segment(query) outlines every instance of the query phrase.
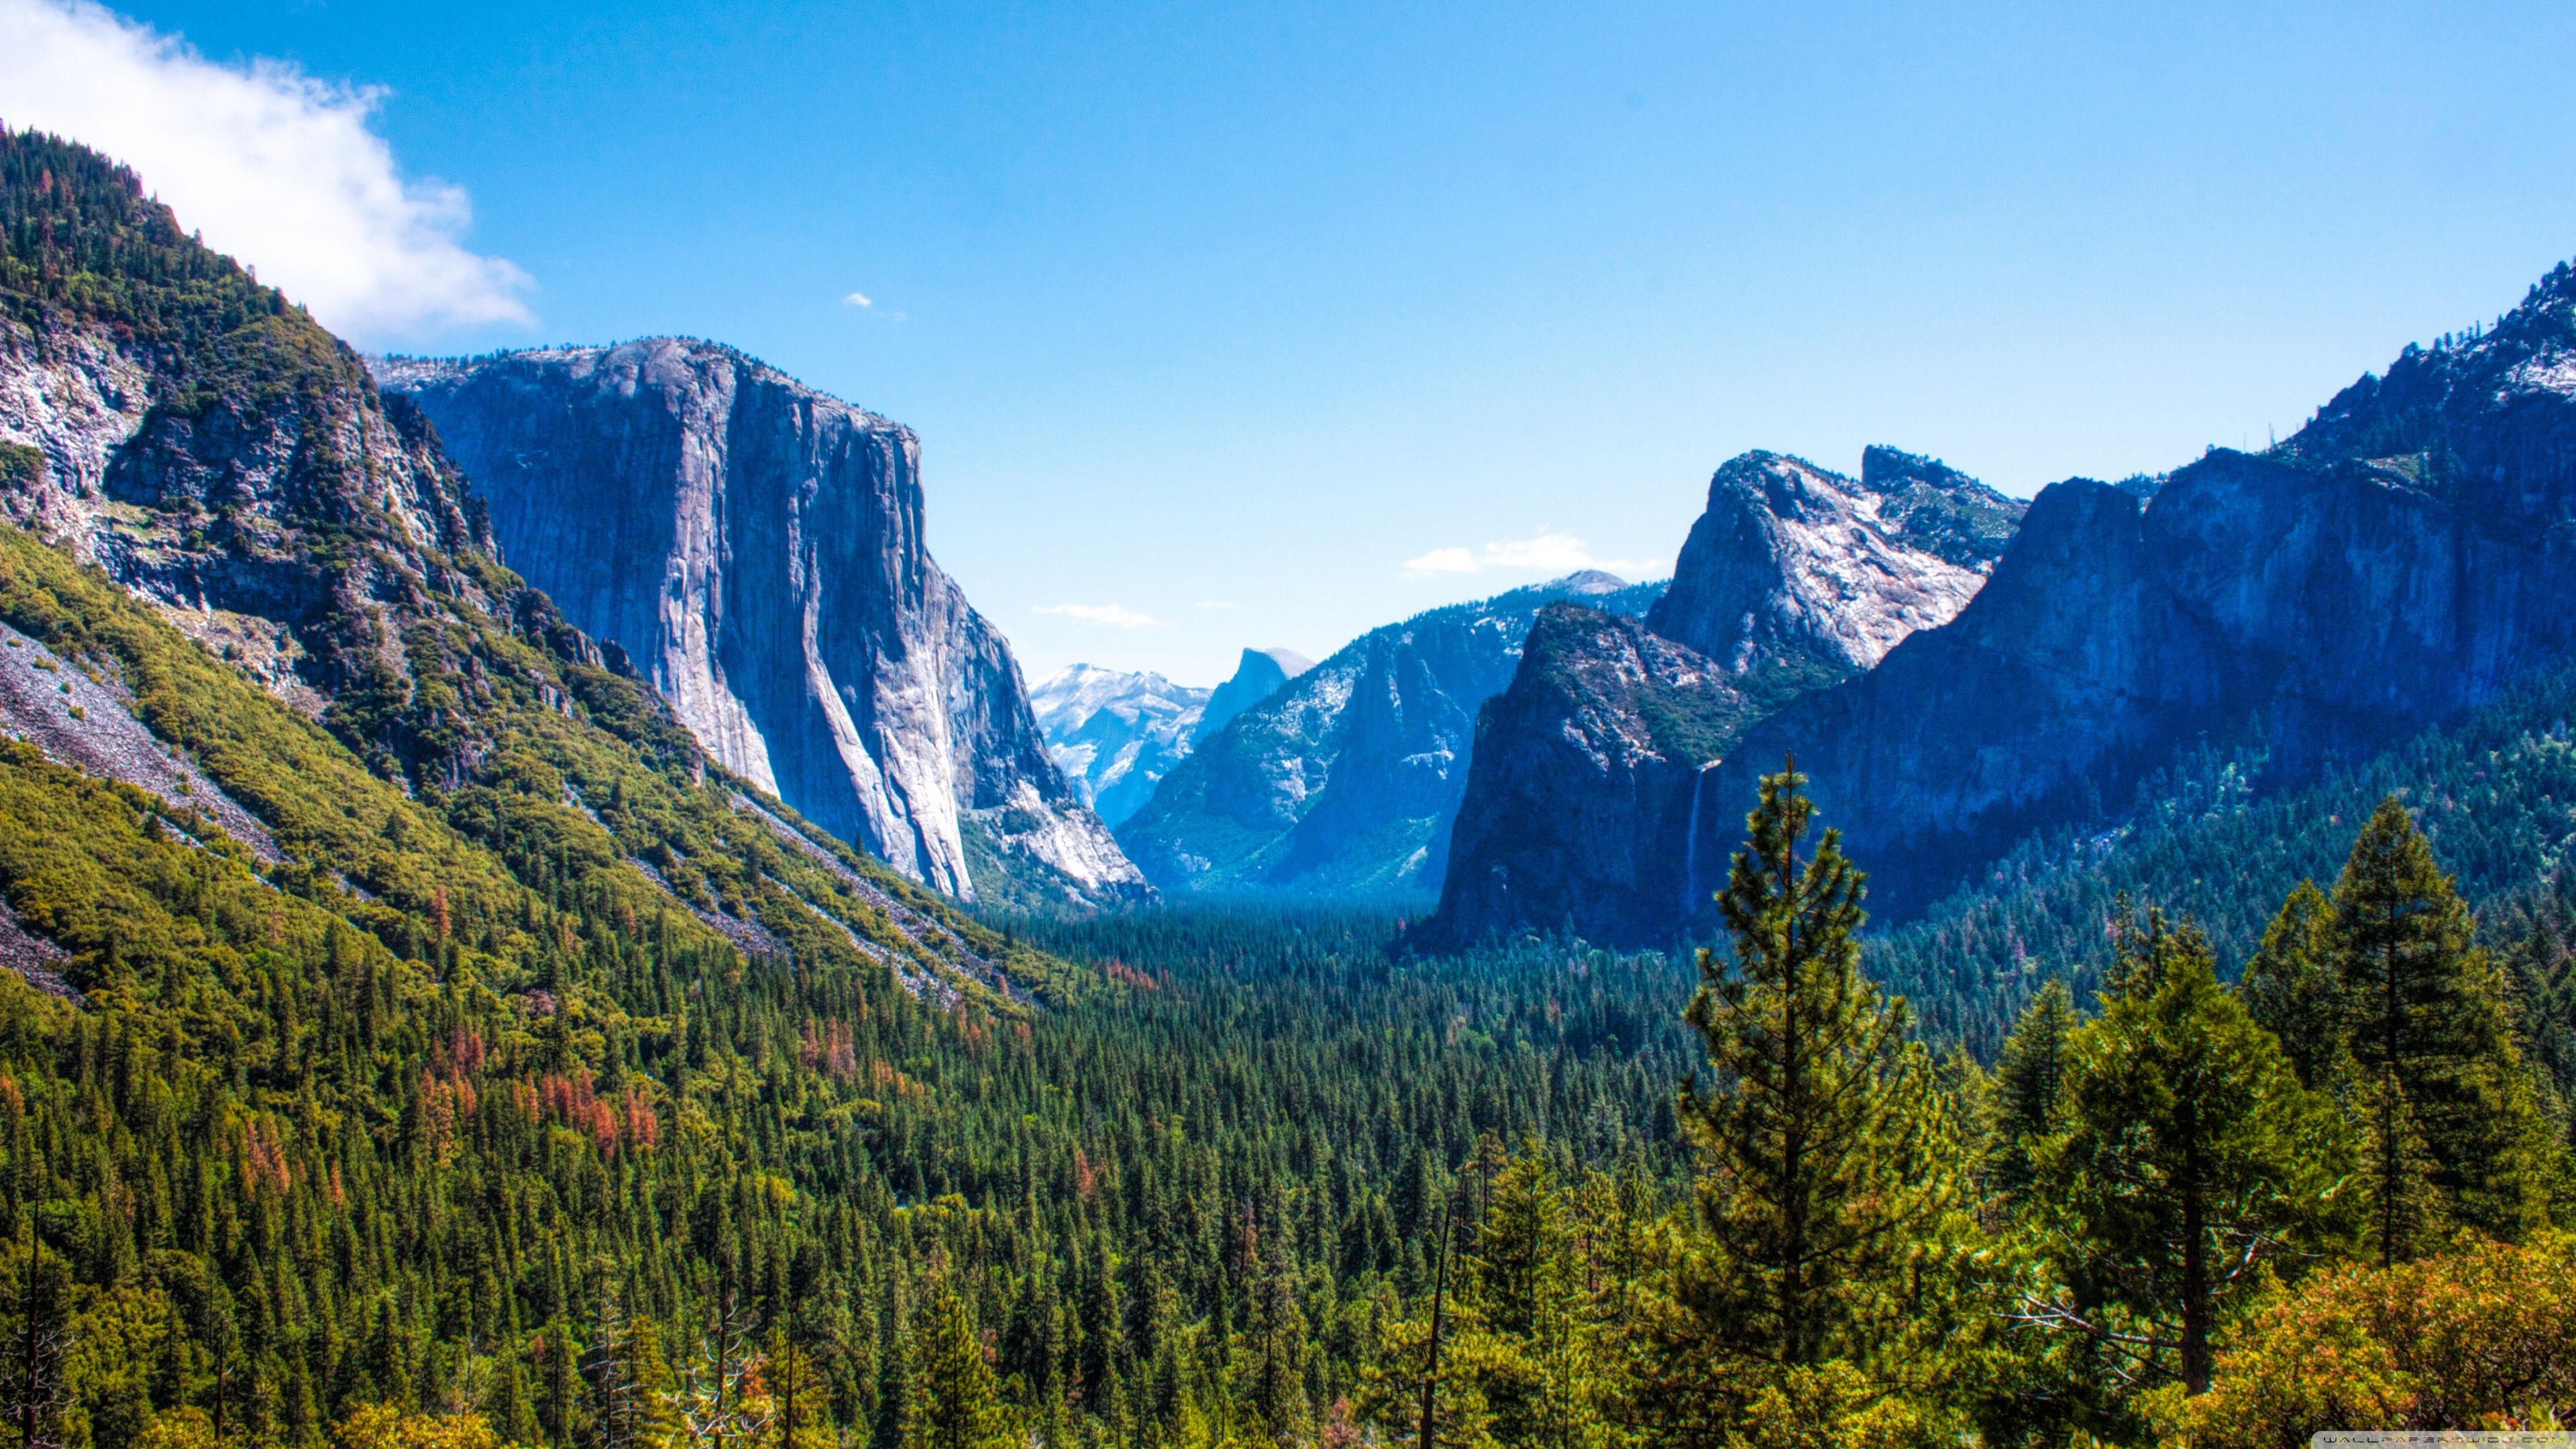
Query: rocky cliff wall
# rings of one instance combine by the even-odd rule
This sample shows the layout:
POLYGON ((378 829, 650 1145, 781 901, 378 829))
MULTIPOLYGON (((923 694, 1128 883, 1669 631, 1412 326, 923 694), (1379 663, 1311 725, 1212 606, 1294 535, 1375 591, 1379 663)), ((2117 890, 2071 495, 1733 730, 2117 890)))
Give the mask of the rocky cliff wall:
POLYGON ((603 348, 552 349, 449 362, 387 360, 376 369, 388 392, 414 400, 485 499, 504 556, 588 632, 622 644, 716 760, 916 879, 959 897, 1029 891, 1094 899, 1136 893, 1143 881, 1049 758, 1008 644, 933 561, 926 546, 917 443, 909 430, 814 391, 736 351, 704 342, 654 339, 603 348))
POLYGON ((1435 949, 1464 947, 1496 935, 1566 929, 1591 940, 1649 941, 1669 932, 1685 910, 1695 843, 1687 832, 1703 766, 1756 709, 1724 667, 1625 618, 1558 603, 1537 615, 1511 686, 1483 709, 1469 779, 1454 824, 1440 912, 1418 939, 1435 949))
MULTIPOLYGON (((1668 944, 1705 908, 1693 803, 1708 771, 1764 713, 1872 667, 1905 639, 1952 620, 1978 593, 2021 521, 2025 506, 1930 458, 1872 447, 1857 480, 1788 456, 1755 451, 1730 460, 1713 475, 1707 508, 1682 546, 1671 587, 1645 616, 1644 627, 1549 613, 1544 650, 1534 642, 1509 690, 1485 711, 1450 846, 1439 914, 1428 938, 1461 945, 1516 930, 1572 928, 1593 940, 1668 944)), ((1744 807, 1714 807, 1710 869, 1721 872, 1744 807)))
POLYGON ((2512 680, 2576 652, 2576 279, 2562 266, 2492 330, 2404 354, 2388 372, 2348 387, 2293 439, 2261 456, 2218 450, 2174 473, 2151 498, 2080 479, 2044 491, 1989 585, 1952 625, 1908 638, 1873 673, 1789 707, 1752 731, 1710 783, 1708 810, 1740 813, 1758 774, 1793 749, 1828 820, 1840 825, 1884 912, 1910 912, 2036 827, 2115 818, 2129 807, 2140 777, 2203 742, 2246 751, 2266 761, 2263 789, 2307 779, 2322 767, 2494 699, 2512 680))

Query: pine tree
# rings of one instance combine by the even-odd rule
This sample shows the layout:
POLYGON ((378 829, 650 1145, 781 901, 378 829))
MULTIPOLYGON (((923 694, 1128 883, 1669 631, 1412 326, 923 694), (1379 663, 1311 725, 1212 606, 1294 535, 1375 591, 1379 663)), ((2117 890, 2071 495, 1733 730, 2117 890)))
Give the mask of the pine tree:
POLYGON ((2303 1085, 2315 1091, 2336 1091, 2349 1060, 2344 1055, 2344 1022, 2335 958, 2336 914, 2327 896, 2310 881, 2304 881, 2287 897, 2243 972, 2241 995, 2255 1022, 2274 1033, 2303 1085))
POLYGON ((903 1449, 993 1449, 1007 1437, 995 1377, 969 1310, 952 1286, 942 1281, 935 1286, 930 1304, 918 1322, 920 1337, 917 1367, 903 1449))
POLYGON ((2018 1201, 2028 1193, 2033 1180, 2030 1146, 2054 1130, 2054 1117, 2060 1096, 2066 1037, 2080 1022, 2071 991, 2062 977, 2051 977, 2023 1013, 1997 1059, 1994 1080, 1996 1119, 1990 1168, 1996 1189, 2008 1200, 2018 1201))
POLYGON ((0 1340, 0 1414, 13 1437, 12 1449, 49 1449, 68 1442, 64 1414, 72 1405, 66 1362, 72 1341, 67 1264, 45 1248, 32 1229, 32 1217, 17 1249, 0 1268, 5 1274, 7 1336, 0 1340))
POLYGON ((1885 1002, 1858 970, 1863 884, 1829 828, 1804 862, 1798 852, 1815 821, 1794 767, 1766 778, 1718 905, 1734 941, 1731 963, 1701 952, 1702 985, 1686 1014, 1705 1042, 1715 1083, 1685 1088, 1679 1106, 1700 1153, 1701 1246, 1681 1291, 1685 1318, 1665 1380, 1687 1362, 1750 1361, 1757 1384, 1846 1355, 1865 1356, 1897 1334, 1907 1266, 1936 1236, 1959 1194, 1925 1055, 1908 1041, 1903 1001, 1885 1002))
POLYGON ((1284 1259, 1274 1250, 1252 1293, 1247 1391, 1251 1416, 1274 1442, 1285 1444, 1302 1438, 1310 1415, 1305 1386, 1306 1321, 1284 1259))
POLYGON ((2213 954, 2195 927, 2170 928, 2152 913, 2140 930, 2124 929, 2117 991, 2098 1017, 2067 1034, 2059 1129, 2032 1152, 2041 1218, 2062 1276, 2089 1279, 2094 1307, 2061 1288, 2026 1298, 2021 1317, 2034 1326, 2084 1333, 2133 1364, 2133 1381, 2173 1375, 2196 1394, 2210 1381, 2212 1336, 2223 1307, 2255 1288, 2283 1253, 2330 1243, 2339 1224, 2350 1149, 2329 1103, 2299 1086, 2277 1042, 2215 978, 2213 954))
POLYGON ((2350 1052, 2373 1172, 2375 1247, 2383 1267, 2430 1247, 2446 1219, 2505 1236, 2519 1235, 2540 1221, 2537 1113, 2530 1080, 2514 1043, 2501 973, 2475 941, 2475 923, 2405 808, 2393 797, 2384 798, 2354 843, 2333 897, 2333 950, 2344 1049, 2350 1052))

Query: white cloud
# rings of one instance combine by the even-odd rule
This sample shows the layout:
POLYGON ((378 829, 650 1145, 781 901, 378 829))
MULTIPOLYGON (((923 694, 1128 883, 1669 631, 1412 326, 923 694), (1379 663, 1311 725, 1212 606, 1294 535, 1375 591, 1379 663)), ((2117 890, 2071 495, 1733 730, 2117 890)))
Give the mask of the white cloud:
POLYGON ((1037 606, 1032 612, 1043 615, 1062 615, 1090 622, 1128 629, 1162 625, 1166 622, 1118 605, 1061 604, 1049 606, 1037 606))
POLYGON ((1462 573, 1471 574, 1478 571, 1479 565, 1471 551, 1463 547, 1449 547, 1436 549, 1405 562, 1402 569, 1408 577, 1425 577, 1443 574, 1462 573))
POLYGON ((13 128, 49 131, 86 144, 134 168, 150 191, 211 246, 240 260, 334 329, 374 344, 462 327, 534 321, 523 300, 533 281, 511 262, 470 252, 460 241, 471 218, 465 191, 437 180, 403 178, 387 143, 369 127, 384 92, 319 80, 286 63, 263 59, 244 66, 216 65, 186 43, 84 0, 0 0, 0 113, 13 128))
POLYGON ((861 308, 867 308, 873 306, 872 299, 862 293, 854 291, 843 298, 844 304, 861 308))
POLYGON ((1479 553, 1462 546, 1437 548, 1402 564, 1404 577, 1424 578, 1450 574, 1475 574, 1490 570, 1502 572, 1530 572, 1559 575, 1590 569, 1635 573, 1652 569, 1652 564, 1595 557, 1583 540, 1562 534, 1541 533, 1524 540, 1488 542, 1479 553))

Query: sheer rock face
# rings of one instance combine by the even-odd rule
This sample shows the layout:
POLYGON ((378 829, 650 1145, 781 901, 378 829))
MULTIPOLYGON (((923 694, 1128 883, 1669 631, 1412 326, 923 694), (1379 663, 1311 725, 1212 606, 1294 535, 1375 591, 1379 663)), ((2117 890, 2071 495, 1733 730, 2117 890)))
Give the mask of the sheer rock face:
POLYGON ((1573 597, 1628 616, 1644 611, 1664 585, 1630 585, 1606 573, 1588 571, 1480 601, 1441 608, 1365 634, 1207 736, 1163 781, 1150 802, 1120 827, 1120 840, 1154 883, 1167 891, 1260 892, 1408 897, 1435 890, 1446 871, 1450 826, 1468 778, 1477 711, 1512 680, 1531 621, 1550 602, 1573 597))
POLYGON ((1654 940, 1680 918, 1693 862, 1688 827, 1702 765, 1754 708, 1728 669, 1688 648, 1652 634, 1637 620, 1558 603, 1537 615, 1511 686, 1482 710, 1470 781, 1454 825, 1440 914, 1425 931, 1425 942, 1453 948, 1510 931, 1563 929, 1593 940, 1654 940))
POLYGON ((549 349, 452 362, 389 360, 376 365, 387 392, 414 399, 486 501, 504 556, 586 632, 622 644, 713 757, 838 835, 861 842, 909 876, 963 899, 1003 884, 1092 900, 1136 893, 1143 881, 1049 758, 1010 648, 927 553, 916 441, 907 429, 811 390, 734 350, 700 342, 658 338, 606 348, 549 349))
POLYGON ((1313 662, 1295 651, 1280 647, 1248 648, 1243 650, 1236 672, 1209 694, 1190 737, 1193 746, 1218 732, 1243 711, 1262 702, 1314 667, 1313 662))
POLYGON ((1507 692, 1486 709, 1451 844, 1433 937, 1458 946, 1514 931, 1571 928, 1591 940, 1667 943, 1704 911, 1708 873, 1722 874, 1741 804, 1692 829, 1705 774, 1755 719, 1790 700, 1870 668, 1909 635, 1947 623, 1976 596, 2019 524, 2025 506, 1930 458, 1871 447, 1858 480, 1783 455, 1752 451, 1727 462, 1712 478, 1708 507, 1683 545, 1670 588, 1638 625, 1550 610, 1507 692), (1700 835, 1718 843, 1699 861, 1700 835))
POLYGON ((2576 278, 2563 266, 2491 332, 2430 350, 2410 348, 2388 372, 2346 388, 2291 440, 2260 457, 2218 449, 2174 474, 2151 499, 2086 480, 2058 484, 2041 494, 1990 584, 1952 625, 1911 636, 1868 675, 1796 703, 1754 729, 1711 781, 1702 828, 1745 809, 1756 776, 1792 750, 1857 861, 1874 872, 1881 911, 1912 910, 2034 829, 2123 812, 2143 775, 2202 744, 2257 753, 2275 786, 2493 700, 2515 677, 2576 653, 2576 278))

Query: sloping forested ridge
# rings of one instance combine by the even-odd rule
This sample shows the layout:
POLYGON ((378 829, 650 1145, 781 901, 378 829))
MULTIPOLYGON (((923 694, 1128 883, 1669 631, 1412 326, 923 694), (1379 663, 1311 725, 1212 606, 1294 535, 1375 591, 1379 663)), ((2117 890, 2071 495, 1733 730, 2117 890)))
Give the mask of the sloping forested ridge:
POLYGON ((2551 1002, 2576 988, 2565 967, 2576 878, 2567 871, 2576 832, 2576 670, 2521 680, 2498 703, 2374 758, 2329 768, 2315 784, 2266 794, 2260 788, 2266 762, 2260 754, 2200 749, 2144 782, 2129 817, 2112 828, 2060 832, 2028 842, 1951 900, 1872 943, 1872 969, 1894 990, 1909 996, 1932 1034, 1992 1053, 2032 993, 2051 977, 2066 976, 2081 996, 2100 984, 2116 950, 2110 924, 2123 894, 2199 921, 2230 972, 2251 956, 2279 902, 2304 878, 2329 884, 2355 831, 2383 795, 2404 800, 2485 920, 2487 936, 2528 977, 2528 997, 2551 1002))

